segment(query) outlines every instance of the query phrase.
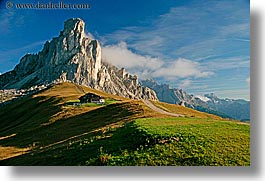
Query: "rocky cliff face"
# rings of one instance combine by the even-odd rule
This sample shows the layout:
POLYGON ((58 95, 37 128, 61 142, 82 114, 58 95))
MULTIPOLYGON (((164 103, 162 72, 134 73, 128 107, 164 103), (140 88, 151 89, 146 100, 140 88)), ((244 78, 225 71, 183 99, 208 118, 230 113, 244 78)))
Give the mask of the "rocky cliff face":
POLYGON ((28 54, 23 57, 18 65, 13 70, 2 75, 0 75, 0 89, 10 88, 14 88, 18 89, 53 82, 64 82, 69 81, 81 85, 87 86, 113 94, 134 99, 146 99, 157 100, 155 92, 148 88, 139 85, 137 76, 133 76, 126 73, 124 68, 120 70, 115 67, 102 62, 101 53, 101 47, 99 42, 85 36, 84 30, 85 24, 81 19, 77 18, 67 20, 64 24, 64 29, 61 31, 59 36, 51 40, 46 42, 42 50, 37 54, 28 54))

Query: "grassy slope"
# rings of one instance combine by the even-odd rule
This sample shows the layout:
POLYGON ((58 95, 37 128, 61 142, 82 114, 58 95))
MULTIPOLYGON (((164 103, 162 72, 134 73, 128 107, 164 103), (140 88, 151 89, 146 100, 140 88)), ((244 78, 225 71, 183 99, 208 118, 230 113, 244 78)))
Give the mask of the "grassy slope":
POLYGON ((113 95, 108 94, 92 89, 85 87, 81 88, 86 92, 92 92, 105 97, 118 100, 117 102, 106 106, 88 107, 83 106, 79 107, 65 106, 65 102, 79 98, 83 93, 80 88, 70 83, 64 83, 53 87, 35 95, 19 100, 12 104, 0 108, 0 149, 2 150, 0 154, 0 159, 11 157, 18 154, 18 152, 24 153, 25 150, 29 150, 44 147, 58 143, 58 144, 64 140, 71 139, 87 134, 110 127, 121 126, 126 122, 139 117, 144 117, 150 114, 154 116, 159 116, 159 114, 154 114, 140 101, 133 101, 113 95), (8 151, 8 148, 12 148, 12 152, 8 151), (5 152, 5 147, 7 151, 5 152))
MULTIPOLYGON (((176 134, 183 124, 177 125, 186 121, 177 119, 186 119, 190 122, 189 126, 194 127, 193 122, 187 118, 173 118, 154 112, 140 101, 134 101, 100 92, 86 87, 78 87, 73 84, 68 83, 64 83, 51 88, 33 96, 20 100, 13 104, 0 108, 0 161, 0 165, 111 165, 140 165, 144 164, 151 165, 155 163, 147 161, 152 157, 162 160, 167 156, 167 149, 171 150, 171 143, 159 144, 162 149, 156 149, 156 144, 147 144, 146 140, 154 140, 152 130, 157 127, 161 128, 161 133, 165 129, 155 123, 151 120, 139 119, 140 118, 154 118, 165 127, 172 128, 176 134), (83 91, 95 93, 104 97, 113 99, 120 100, 107 106, 89 107, 79 107, 65 106, 65 102, 77 99, 83 94, 83 91), (152 153, 152 149, 164 154, 159 157, 152 153), (154 126, 147 129, 144 125, 146 123, 154 126), (146 162, 139 158, 141 154, 146 162), (127 153, 130 153, 131 157, 127 157, 127 153), (138 149, 142 153, 136 153, 138 149), (173 127, 170 121, 174 122, 173 127)), ((208 137, 210 129, 219 134, 213 134, 219 138, 228 137, 231 143, 227 145, 228 149, 226 155, 218 160, 224 160, 230 158, 228 153, 233 152, 233 145, 241 146, 242 150, 238 149, 237 153, 242 153, 247 161, 241 161, 232 162, 238 165, 247 165, 249 162, 249 148, 243 145, 249 145, 249 135, 247 129, 249 129, 249 125, 243 125, 236 122, 228 122, 231 126, 227 126, 221 122, 216 121, 206 130, 205 123, 220 118, 181 107, 173 107, 169 104, 162 107, 172 112, 179 111, 189 117, 193 117, 210 118, 208 119, 200 119, 197 126, 202 125, 199 129, 202 130, 200 137, 208 137), (240 139, 231 139, 237 132, 246 134, 240 139), (232 131, 235 125, 237 130, 232 131), (220 129, 213 129, 217 126, 220 129), (229 136, 225 133, 231 133, 229 136)), ((195 165, 201 165, 197 162, 155 162, 156 165, 163 164, 180 165, 188 163, 195 165)), ((214 142, 227 143, 222 139, 216 139, 214 142)), ((206 150, 214 149, 215 145, 211 147, 205 147, 206 150)), ((219 165, 227 165, 227 162, 218 162, 219 165)), ((184 152, 191 157, 193 152, 184 152)), ((190 145, 184 141, 182 145, 190 145)), ((218 149, 213 151, 218 154, 218 149)), ((199 133, 195 130, 194 134, 199 133)), ((211 158, 212 154, 207 156, 211 158)), ((207 164, 211 164, 208 160, 207 164)))

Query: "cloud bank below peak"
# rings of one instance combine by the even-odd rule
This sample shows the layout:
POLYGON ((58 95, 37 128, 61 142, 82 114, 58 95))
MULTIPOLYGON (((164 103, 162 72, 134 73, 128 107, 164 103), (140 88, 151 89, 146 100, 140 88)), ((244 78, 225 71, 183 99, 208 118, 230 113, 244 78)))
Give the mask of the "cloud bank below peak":
POLYGON ((149 56, 144 56, 133 52, 132 50, 128 49, 126 42, 121 42, 115 45, 107 45, 102 48, 103 56, 103 60, 107 62, 120 68, 125 67, 130 73, 134 73, 140 76, 141 79, 148 78, 163 78, 170 79, 187 78, 191 77, 195 78, 206 77, 213 75, 213 72, 205 70, 207 68, 201 66, 198 62, 194 62, 188 59, 180 58, 173 60, 163 61, 157 58, 153 58, 149 56))

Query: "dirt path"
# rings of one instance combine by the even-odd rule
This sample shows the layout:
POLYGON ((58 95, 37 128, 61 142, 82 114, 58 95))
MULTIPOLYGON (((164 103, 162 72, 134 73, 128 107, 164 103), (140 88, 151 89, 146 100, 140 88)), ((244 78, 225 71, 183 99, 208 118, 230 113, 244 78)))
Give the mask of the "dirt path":
POLYGON ((162 114, 164 114, 176 117, 184 117, 184 115, 180 114, 171 113, 161 109, 157 107, 148 100, 142 100, 145 104, 153 110, 162 114))

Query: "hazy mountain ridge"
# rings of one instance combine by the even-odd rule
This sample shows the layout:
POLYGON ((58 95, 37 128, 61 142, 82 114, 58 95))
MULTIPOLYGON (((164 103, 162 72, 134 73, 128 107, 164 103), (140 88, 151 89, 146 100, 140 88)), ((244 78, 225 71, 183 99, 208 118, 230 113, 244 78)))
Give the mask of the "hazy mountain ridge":
POLYGON ((150 88, 154 90, 159 100, 165 102, 175 104, 181 104, 194 109, 205 112, 217 115, 226 118, 231 118, 241 120, 250 120, 250 102, 242 99, 234 100, 236 99, 221 99, 216 96, 212 93, 210 94, 206 94, 203 96, 198 96, 192 95, 187 93, 181 89, 170 88, 168 84, 159 84, 153 80, 149 79, 141 81, 142 85, 150 88))
POLYGON ((207 102, 208 106, 213 109, 224 113, 234 118, 241 120, 250 120, 250 101, 248 101, 241 99, 231 99, 225 98, 227 99, 221 99, 216 96, 213 93, 209 94, 205 94, 204 96, 210 99, 207 102))
POLYGON ((53 82, 72 82, 80 85, 84 85, 96 89, 112 94, 135 99, 144 99, 157 100, 155 92, 147 87, 139 86, 137 75, 130 75, 123 69, 119 70, 119 69, 106 63, 102 62, 101 51, 101 47, 99 41, 86 37, 84 31, 85 25, 84 21, 78 18, 73 18, 65 21, 63 31, 61 31, 59 36, 54 38, 50 41, 46 42, 42 50, 36 54, 28 54, 21 58, 20 63, 11 71, 0 75, 0 89, 5 89, 16 88, 14 89, 28 88, 35 85, 41 85, 53 82))

